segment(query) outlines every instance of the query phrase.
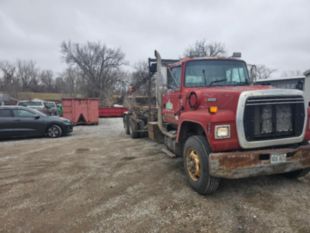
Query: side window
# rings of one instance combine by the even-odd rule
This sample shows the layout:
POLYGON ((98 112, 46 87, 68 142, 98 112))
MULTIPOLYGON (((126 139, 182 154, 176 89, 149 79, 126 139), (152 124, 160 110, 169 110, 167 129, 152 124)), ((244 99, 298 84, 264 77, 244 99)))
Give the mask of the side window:
POLYGON ((23 117, 28 118, 26 117, 30 118, 28 117, 34 117, 35 115, 34 113, 26 110, 18 109, 13 111, 15 112, 14 113, 15 117, 23 117))
POLYGON ((168 70, 168 80, 167 82, 168 88, 173 89, 178 89, 180 88, 181 80, 181 66, 177 66, 179 67, 174 67, 170 69, 170 73, 168 70))
POLYGON ((11 110, 7 109, 0 109, 0 118, 8 117, 12 117, 12 115, 11 110))
POLYGON ((304 82, 301 80, 299 80, 296 85, 296 89, 303 91, 304 91, 304 82))

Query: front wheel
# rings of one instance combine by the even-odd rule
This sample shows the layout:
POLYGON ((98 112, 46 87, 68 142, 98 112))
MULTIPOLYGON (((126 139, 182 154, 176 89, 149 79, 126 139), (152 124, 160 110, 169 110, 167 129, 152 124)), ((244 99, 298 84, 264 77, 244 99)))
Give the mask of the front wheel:
POLYGON ((47 136, 51 138, 56 138, 61 136, 62 135, 62 131, 61 127, 55 124, 53 126, 52 124, 49 128, 48 126, 47 132, 47 136))
POLYGON ((184 147, 183 156, 184 167, 188 182, 193 189, 199 193, 204 195, 213 193, 219 188, 220 179, 215 177, 210 176, 209 171, 209 160, 208 162, 210 150, 206 140, 203 136, 192 136, 187 139, 184 147))

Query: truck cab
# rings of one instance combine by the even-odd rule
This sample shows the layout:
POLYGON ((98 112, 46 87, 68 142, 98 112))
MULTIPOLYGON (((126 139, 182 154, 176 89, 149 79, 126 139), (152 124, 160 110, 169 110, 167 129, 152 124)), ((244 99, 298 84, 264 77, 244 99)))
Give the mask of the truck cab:
MULTIPOLYGON (((310 163, 310 147, 308 142, 310 138, 309 108, 302 91, 290 89, 277 89, 264 85, 253 85, 245 61, 234 57, 206 57, 204 58, 186 58, 175 63, 159 68, 161 80, 168 80, 157 90, 162 90, 159 94, 159 115, 158 119, 161 129, 164 133, 164 141, 170 151, 183 157, 185 171, 190 185, 199 193, 206 194, 214 192, 218 187, 221 178, 234 179, 255 176, 283 173, 288 176, 299 176, 309 171, 310 163)), ((161 57, 156 61, 159 65, 161 57)))
POLYGON ((310 124, 309 120, 310 110, 303 91, 290 89, 277 89, 267 85, 254 85, 252 80, 256 73, 249 74, 246 62, 238 57, 212 57, 186 58, 179 60, 161 59, 160 54, 155 50, 155 59, 149 59, 150 80, 155 79, 157 117, 146 122, 139 118, 134 108, 128 110, 133 112, 124 116, 124 123, 125 129, 131 127, 128 133, 136 137, 138 133, 145 132, 146 128, 150 139, 165 144, 167 148, 166 153, 171 156, 183 156, 184 169, 189 185, 200 194, 209 194, 214 192, 218 189, 221 178, 234 179, 263 175, 283 174, 292 178, 306 174, 310 167, 310 124))

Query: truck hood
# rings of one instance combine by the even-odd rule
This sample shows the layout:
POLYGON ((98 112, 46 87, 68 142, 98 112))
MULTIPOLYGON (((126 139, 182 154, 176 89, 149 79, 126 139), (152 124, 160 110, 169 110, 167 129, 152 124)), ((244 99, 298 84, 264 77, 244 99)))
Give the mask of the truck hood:
POLYGON ((246 91, 265 90, 273 88, 270 86, 258 85, 256 86, 220 86, 208 88, 200 88, 193 91, 197 94, 200 104, 199 108, 201 109, 203 108, 207 108, 211 106, 216 106, 221 110, 225 109, 226 110, 231 110, 235 111, 237 106, 238 100, 241 93, 246 91))

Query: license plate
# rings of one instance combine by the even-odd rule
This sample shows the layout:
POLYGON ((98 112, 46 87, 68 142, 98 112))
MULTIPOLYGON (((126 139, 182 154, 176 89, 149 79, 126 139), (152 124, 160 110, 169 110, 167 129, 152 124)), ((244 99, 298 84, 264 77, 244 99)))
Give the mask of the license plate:
POLYGON ((287 154, 283 153, 285 154, 271 154, 270 158, 271 164, 276 164, 286 162, 287 154))

